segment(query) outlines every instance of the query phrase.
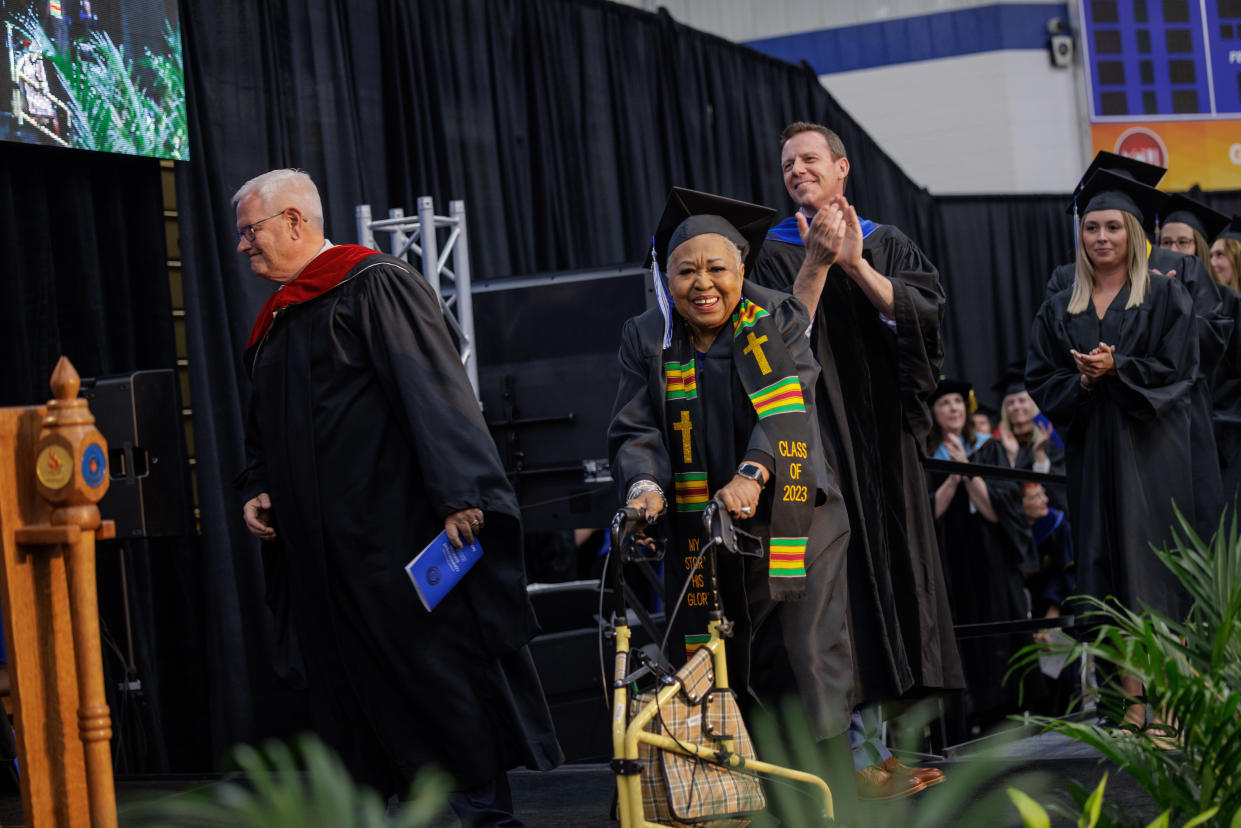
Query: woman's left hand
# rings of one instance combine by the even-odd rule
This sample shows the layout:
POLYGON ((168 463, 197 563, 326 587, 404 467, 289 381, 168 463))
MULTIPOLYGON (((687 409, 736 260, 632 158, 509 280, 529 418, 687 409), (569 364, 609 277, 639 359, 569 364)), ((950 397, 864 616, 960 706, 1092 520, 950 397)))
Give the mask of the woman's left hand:
POLYGON ((731 481, 715 493, 715 498, 721 501, 731 516, 736 519, 744 519, 754 517, 762 490, 762 485, 755 480, 736 474, 731 481))

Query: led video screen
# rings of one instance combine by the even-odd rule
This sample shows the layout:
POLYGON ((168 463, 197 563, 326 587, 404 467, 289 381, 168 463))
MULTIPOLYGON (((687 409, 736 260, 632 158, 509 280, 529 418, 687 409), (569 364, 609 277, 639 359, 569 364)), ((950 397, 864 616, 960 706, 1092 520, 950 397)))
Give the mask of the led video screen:
POLYGON ((189 159, 181 38, 176 0, 0 0, 0 19, 3 23, 4 93, 0 101, 0 140, 183 160, 189 159))

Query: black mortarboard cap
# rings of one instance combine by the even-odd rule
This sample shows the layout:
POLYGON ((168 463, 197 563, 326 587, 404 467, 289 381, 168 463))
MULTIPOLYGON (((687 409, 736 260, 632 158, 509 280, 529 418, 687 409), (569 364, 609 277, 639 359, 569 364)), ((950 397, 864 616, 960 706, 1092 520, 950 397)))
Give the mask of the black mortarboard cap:
POLYGON ((1165 225, 1169 223, 1184 223, 1198 232, 1208 241, 1213 239, 1229 225, 1229 217, 1195 200, 1181 194, 1172 194, 1165 197, 1163 204, 1159 206, 1160 224, 1165 225))
POLYGON ((1007 366, 1000 378, 991 388, 1003 397, 1026 390, 1024 371, 1025 365, 1024 361, 1017 361, 1007 366))
POLYGON ((1101 170, 1105 170, 1122 175, 1147 186, 1155 187, 1163 177, 1166 172, 1165 168, 1111 152, 1099 151, 1081 177, 1075 192, 1079 192, 1095 173, 1101 170))
POLYGON ((942 374, 935 390, 928 396, 927 405, 932 404, 941 397, 951 393, 959 393, 966 402, 968 412, 973 413, 977 406, 972 394, 972 387, 970 383, 962 380, 946 378, 942 374))
POLYGON ((1093 173, 1074 196, 1074 202, 1069 211, 1083 217, 1090 212, 1101 210, 1117 209, 1135 215, 1148 231, 1152 230, 1158 206, 1165 196, 1160 191, 1139 182, 1124 174, 1101 169, 1093 173))
POLYGON ((1221 238, 1232 239, 1241 242, 1241 215, 1233 215, 1230 223, 1224 231, 1218 234, 1217 238, 1221 238))
POLYGON ((665 267, 669 253, 689 238, 706 233, 720 234, 733 241, 740 248, 747 272, 751 272, 759 250, 776 214, 775 209, 679 187, 673 187, 653 239, 657 260, 661 268, 665 267))

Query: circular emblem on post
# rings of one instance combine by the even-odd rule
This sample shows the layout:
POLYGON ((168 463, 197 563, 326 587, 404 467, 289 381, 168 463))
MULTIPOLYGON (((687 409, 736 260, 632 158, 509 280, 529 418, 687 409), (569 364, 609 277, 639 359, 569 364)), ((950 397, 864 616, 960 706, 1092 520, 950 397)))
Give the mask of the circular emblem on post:
POLYGON ((40 453, 36 461, 36 475, 40 483, 50 490, 58 490, 64 488, 72 480, 72 458, 69 452, 62 446, 58 444, 46 445, 40 453))
POLYGON ((426 581, 432 586, 437 585, 441 579, 441 575, 437 567, 431 565, 426 572, 426 581))
POLYGON ((93 443, 85 448, 82 459, 82 477, 85 483, 92 488, 98 487, 104 480, 106 469, 106 458, 100 444, 93 443))

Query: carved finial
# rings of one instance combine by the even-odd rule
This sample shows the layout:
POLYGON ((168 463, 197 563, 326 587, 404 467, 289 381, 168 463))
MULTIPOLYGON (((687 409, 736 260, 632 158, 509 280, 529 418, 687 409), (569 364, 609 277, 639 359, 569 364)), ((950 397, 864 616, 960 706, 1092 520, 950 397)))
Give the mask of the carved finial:
POLYGON ((68 358, 62 355, 55 367, 50 380, 50 386, 55 399, 61 401, 67 401, 77 398, 80 387, 80 376, 68 358))

